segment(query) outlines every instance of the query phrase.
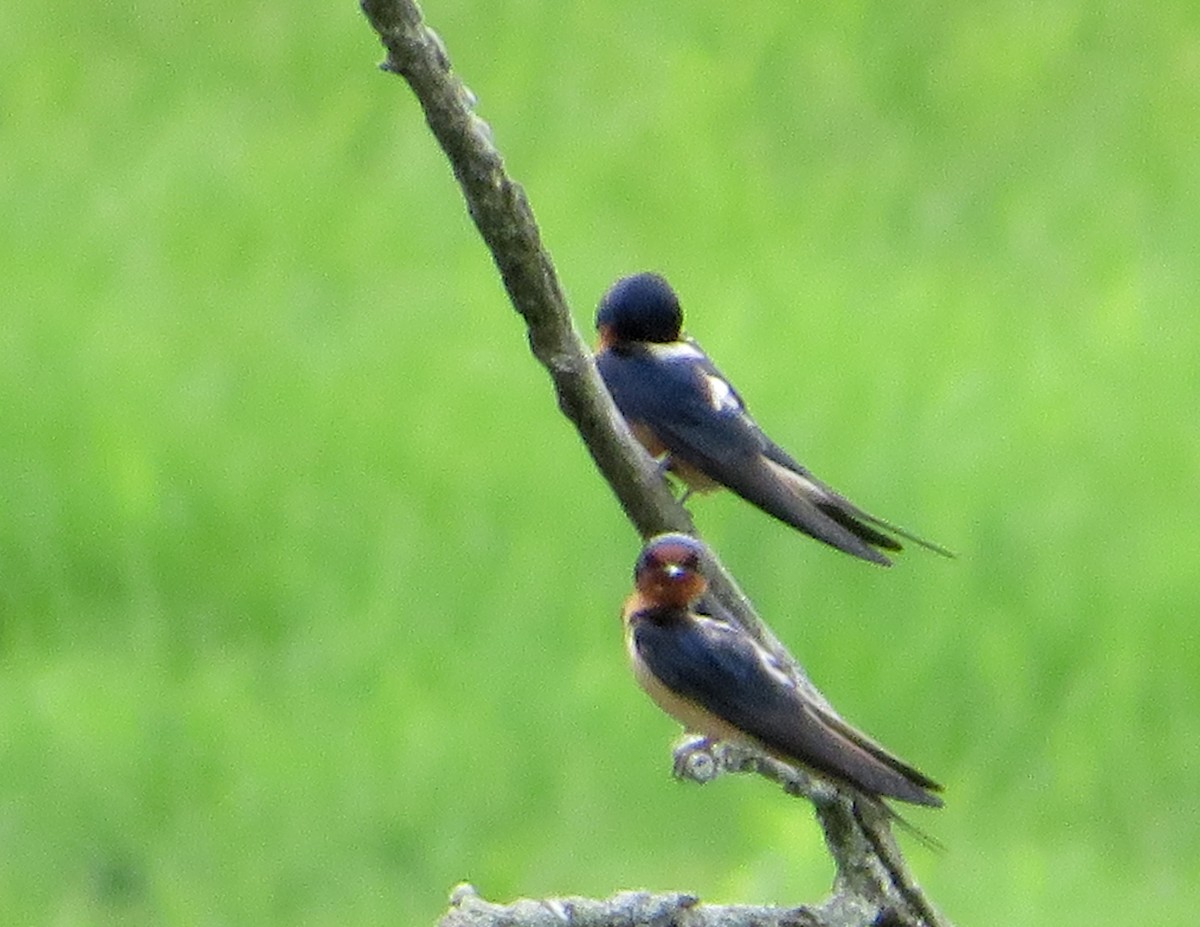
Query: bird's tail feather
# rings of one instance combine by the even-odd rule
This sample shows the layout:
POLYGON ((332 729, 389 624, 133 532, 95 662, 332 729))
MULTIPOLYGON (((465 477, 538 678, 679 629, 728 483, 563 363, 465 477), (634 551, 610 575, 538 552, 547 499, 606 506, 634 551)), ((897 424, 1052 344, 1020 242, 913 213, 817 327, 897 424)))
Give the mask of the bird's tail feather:
MULTIPOLYGON (((873 515, 860 510, 856 512, 858 517, 882 529, 905 539, 942 556, 953 559, 957 556, 953 551, 939 544, 920 537, 904 528, 873 515)), ((900 545, 890 538, 897 549, 900 545)))

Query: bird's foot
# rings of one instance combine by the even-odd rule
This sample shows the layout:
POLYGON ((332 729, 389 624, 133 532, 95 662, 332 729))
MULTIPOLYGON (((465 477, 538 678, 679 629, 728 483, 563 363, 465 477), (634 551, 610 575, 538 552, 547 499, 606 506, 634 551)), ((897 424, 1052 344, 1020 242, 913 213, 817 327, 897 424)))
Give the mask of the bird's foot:
POLYGON ((653 459, 655 463, 655 475, 667 481, 674 495, 675 483, 667 477, 674 476, 683 489, 677 500, 680 505, 684 505, 693 494, 694 490, 671 471, 672 463, 670 452, 664 452, 653 459))
POLYGON ((655 472, 656 476, 665 479, 669 471, 671 464, 671 456, 669 452, 665 451, 655 457, 651 457, 655 464, 655 472))
POLYGON ((694 781, 703 784, 717 777, 719 773, 718 763, 713 751, 714 743, 709 737, 693 734, 686 734, 676 745, 673 752, 673 774, 675 778, 694 781))

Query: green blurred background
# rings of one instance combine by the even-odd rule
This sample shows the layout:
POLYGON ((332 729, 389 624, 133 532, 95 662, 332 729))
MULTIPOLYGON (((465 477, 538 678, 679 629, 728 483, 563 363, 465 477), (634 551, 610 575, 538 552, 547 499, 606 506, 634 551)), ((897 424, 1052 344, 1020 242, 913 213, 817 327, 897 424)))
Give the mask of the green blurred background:
MULTIPOLYGON (((708 901, 798 903, 822 898, 832 872, 809 808, 762 781, 733 777, 700 789, 668 777, 673 727, 627 678, 616 616, 638 542, 555 403, 408 88, 374 69, 382 50, 354 4, 6 4, 1 12, 0 253, 7 307, 0 334, 0 917, 10 924, 431 924, 460 878, 495 899, 640 887, 695 891, 708 901)), ((730 497, 697 500, 695 518, 780 634, 847 717, 947 784, 947 809, 911 815, 949 848, 938 856, 908 842, 914 871, 951 919, 973 925, 1187 922, 1200 901, 1197 513, 1200 503, 1200 15, 1191 3, 763 4, 428 0, 426 9, 535 208, 581 329, 613 277, 650 267, 674 280, 696 334, 782 444, 861 504, 959 550, 954 563, 915 550, 886 572, 818 547, 730 497)))

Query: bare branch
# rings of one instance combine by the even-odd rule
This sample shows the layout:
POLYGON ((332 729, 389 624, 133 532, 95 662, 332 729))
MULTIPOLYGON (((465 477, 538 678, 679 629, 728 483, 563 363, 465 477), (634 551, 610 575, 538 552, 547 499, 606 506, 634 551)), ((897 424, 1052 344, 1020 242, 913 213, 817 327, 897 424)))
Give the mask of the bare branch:
POLYGON ((684 894, 653 894, 646 892, 623 892, 604 900, 572 897, 551 899, 521 899, 510 905, 497 905, 482 899, 472 885, 464 884, 455 888, 451 895, 451 908, 439 923, 439 927, 551 927, 611 927, 615 925, 676 925, 690 927, 742 927, 751 923, 757 927, 818 927, 835 922, 822 918, 807 908, 786 909, 740 905, 702 905, 695 896, 684 894))
MULTIPOLYGON (((404 76, 422 107, 428 124, 451 164, 471 216, 491 252, 515 310, 524 318, 532 351, 551 376, 559 407, 575 426, 600 471, 643 539, 671 530, 697 534, 689 515, 674 499, 654 462, 634 439, 599 378, 589 351, 577 332, 524 192, 507 174, 488 125, 474 113, 475 97, 453 73, 445 48, 411 0, 362 0, 362 9, 388 52, 382 69, 404 76)), ((719 745, 710 750, 710 764, 676 758, 676 775, 702 782, 726 772, 755 772, 812 801, 837 867, 834 894, 820 909, 777 909, 701 906, 687 896, 618 895, 607 903, 580 899, 518 903, 508 908, 487 904, 471 891, 463 892, 443 922, 444 927, 490 925, 671 923, 727 927, 738 925, 873 924, 946 924, 929 904, 907 870, 890 834, 891 813, 880 803, 766 757, 719 745), (649 905, 640 917, 629 916, 637 905, 649 905), (674 910, 675 918, 649 916, 674 910)), ((715 559, 705 567, 712 593, 733 618, 775 653, 805 690, 832 711, 792 656, 762 621, 730 575, 715 559)))
POLYGON ((415 4, 391 0, 364 0, 363 9, 389 52, 382 69, 403 75, 417 95, 429 126, 450 161, 475 224, 489 248, 514 307, 525 318, 532 352, 552 376, 560 408, 577 427, 586 445, 632 522, 644 538, 669 530, 695 532, 690 517, 675 501, 647 454, 633 438, 604 389, 588 351, 574 327, 549 255, 543 248, 533 215, 522 188, 507 176, 499 153, 491 142, 491 129, 473 112, 474 96, 453 74, 441 40, 421 20, 415 4))

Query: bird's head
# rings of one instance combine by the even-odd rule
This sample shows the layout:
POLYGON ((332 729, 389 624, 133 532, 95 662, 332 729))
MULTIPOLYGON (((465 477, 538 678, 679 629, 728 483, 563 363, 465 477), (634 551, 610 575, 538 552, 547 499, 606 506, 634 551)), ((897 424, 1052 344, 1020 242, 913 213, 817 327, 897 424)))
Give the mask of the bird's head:
POLYGON ((682 313, 677 296, 664 278, 658 274, 646 272, 624 277, 616 281, 602 297, 596 314, 596 328, 599 334, 599 346, 601 350, 616 344, 634 342, 670 343, 680 339, 682 324, 682 313))
POLYGON ((684 608, 693 603, 703 595, 707 588, 707 582, 702 572, 704 549, 702 543, 687 535, 674 533, 661 535, 650 540, 639 555, 634 571, 635 584, 640 595, 651 605, 672 608, 684 608))

